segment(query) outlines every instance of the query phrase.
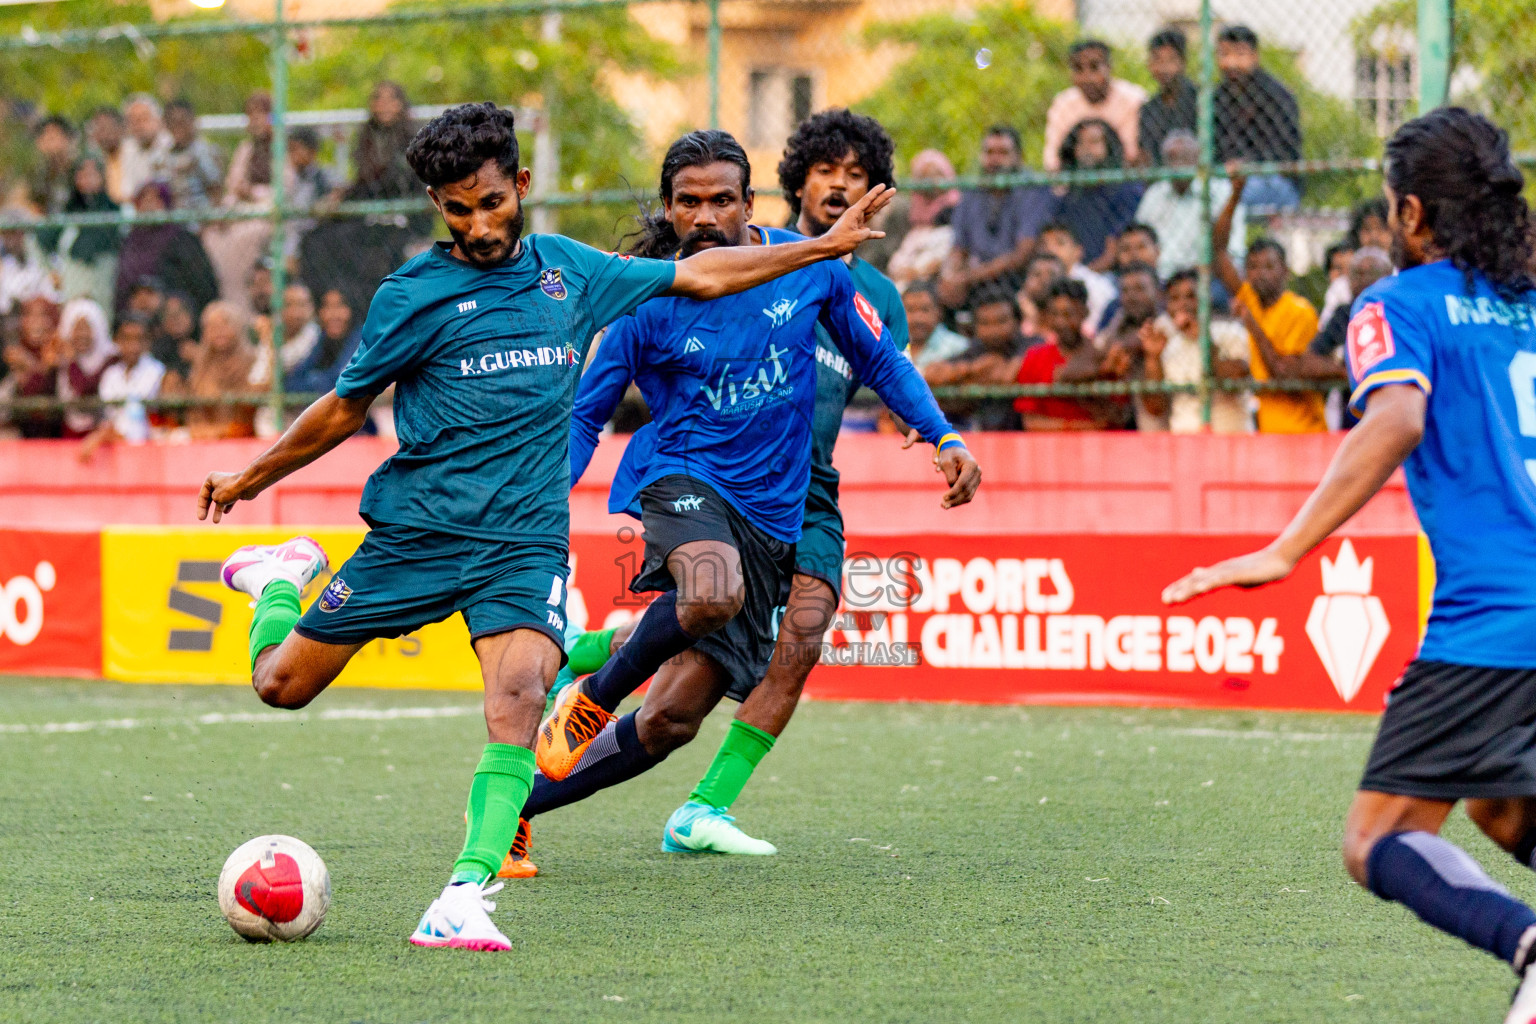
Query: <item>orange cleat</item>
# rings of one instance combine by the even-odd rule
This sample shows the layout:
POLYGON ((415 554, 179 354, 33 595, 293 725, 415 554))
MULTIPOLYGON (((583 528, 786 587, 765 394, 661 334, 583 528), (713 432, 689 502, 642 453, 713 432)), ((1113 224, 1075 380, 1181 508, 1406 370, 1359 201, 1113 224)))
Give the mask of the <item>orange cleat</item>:
POLYGON ((529 822, 525 819, 520 819, 517 834, 509 851, 505 857, 496 877, 514 879, 529 878, 537 876, 539 868, 527 858, 531 836, 529 822))
POLYGON ((587 697, 580 685, 572 685, 565 688, 557 697, 553 710, 540 726, 535 750, 537 767, 549 780, 562 781, 571 774, 592 742, 615 717, 587 697))

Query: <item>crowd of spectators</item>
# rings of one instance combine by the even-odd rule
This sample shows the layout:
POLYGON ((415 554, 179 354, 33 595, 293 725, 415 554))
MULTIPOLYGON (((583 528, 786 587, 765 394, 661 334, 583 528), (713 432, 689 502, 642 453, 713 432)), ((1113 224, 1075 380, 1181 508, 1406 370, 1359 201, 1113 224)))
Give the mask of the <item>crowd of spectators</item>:
MULTIPOLYGON (((372 291, 434 228, 429 217, 333 217, 338 201, 402 199, 420 194, 403 154, 414 132, 407 95, 397 84, 382 81, 351 144, 352 174, 343 182, 322 163, 322 141, 312 128, 290 128, 283 167, 275 166, 271 98, 259 91, 246 99, 244 134, 228 153, 203 135, 192 103, 134 95, 75 124, 55 115, 32 118, 26 172, 1 183, 0 208, 8 215, 194 211, 176 221, 0 233, 0 435, 85 438, 85 457, 103 443, 161 434, 214 438, 269 435, 277 422, 264 400, 279 372, 287 392, 325 392, 352 354, 372 291), (269 210, 278 174, 291 201, 313 214, 284 224, 280 351, 276 343, 272 220, 227 215, 269 210), (5 398, 103 399, 103 411, 9 406, 5 398)), ((1201 201, 1189 178, 1127 181, 1108 179, 1060 186, 925 190, 905 196, 886 225, 887 238, 862 251, 901 288, 911 334, 910 357, 933 387, 1145 381, 1196 386, 1206 372, 1197 336, 1201 201)), ((1283 175, 1213 179, 1212 371, 1222 384, 1210 401, 1210 427, 1219 432, 1323 430, 1347 414, 1325 406, 1322 390, 1249 393, 1243 382, 1284 379, 1326 384, 1343 380, 1342 348, 1351 298, 1390 268, 1385 205, 1367 202, 1328 258, 1328 289, 1321 314, 1292 288, 1285 250, 1261 226, 1265 218, 1299 203, 1298 185, 1283 175)), ((1089 38, 1070 47, 1071 83, 1048 106, 1038 166, 1048 171, 1102 171, 1149 166, 1192 167, 1198 162, 1197 91, 1188 74, 1186 37, 1171 27, 1150 38, 1145 59, 1156 93, 1116 77, 1109 46, 1089 38)), ((1219 82, 1214 95, 1214 156, 1226 162, 1285 161, 1301 156, 1296 98, 1259 64, 1259 39, 1235 24, 1218 33, 1219 82)), ((967 429, 1201 431, 1205 399, 1189 392, 945 400, 948 413, 967 429)), ((982 133, 978 166, 985 175, 1024 171, 1027 154, 1017 127, 998 123, 982 133)), ((959 177, 949 155, 925 148, 908 162, 912 177, 941 183, 959 177)))
POLYGON ((431 222, 401 217, 330 217, 336 203, 356 199, 400 199, 420 195, 403 153, 416 128, 402 87, 383 81, 371 93, 368 119, 357 130, 350 148, 356 167, 350 180, 336 181, 320 161, 322 140, 311 127, 290 128, 285 165, 275 168, 271 96, 257 91, 245 103, 245 131, 229 152, 201 134, 195 106, 181 98, 162 105, 149 95, 132 94, 118 107, 100 107, 78 126, 55 114, 28 119, 11 103, 8 120, 27 123, 32 145, 0 170, 0 213, 19 220, 54 214, 134 214, 138 223, 0 232, 0 436, 84 438, 83 457, 112 440, 141 441, 153 435, 213 438, 270 435, 277 421, 267 404, 279 359, 286 392, 313 393, 329 390, 357 344, 359 327, 376 284, 430 237, 431 222), (272 220, 228 216, 270 210, 279 172, 290 203, 315 209, 315 217, 287 221, 281 247, 284 275, 281 354, 274 352, 272 220), (102 410, 14 408, 16 398, 101 399, 102 410), (193 219, 147 222, 165 211, 194 211, 193 219))
MULTIPOLYGON (((944 400, 946 411, 967 429, 1203 431, 1205 399, 1194 390, 1207 374, 1198 338, 1201 199, 1189 178, 1121 182, 1110 180, 1053 187, 996 187, 923 193, 909 204, 905 222, 891 226, 885 267, 903 292, 911 335, 910 356, 932 386, 1147 382, 1186 385, 1188 390, 1134 394, 944 400)), ((1269 219, 1299 204, 1298 184, 1284 175, 1238 175, 1235 164, 1300 159, 1300 127, 1295 97, 1259 63, 1259 40, 1248 27, 1232 24, 1218 34, 1213 153, 1232 173, 1212 180, 1213 239, 1210 370, 1219 383, 1210 397, 1210 429, 1220 433, 1316 431, 1348 424, 1336 398, 1325 407, 1325 388, 1344 382, 1343 347, 1351 298, 1390 269, 1385 205, 1375 200, 1358 209, 1346 238, 1329 252, 1329 286, 1322 314, 1294 289, 1284 247, 1264 230, 1269 219), (1303 390, 1248 389, 1243 382, 1302 381, 1303 390)), ((1097 40, 1081 40, 1068 51, 1072 86, 1056 95, 1047 112, 1039 167, 1048 171, 1086 171, 1155 166, 1194 168, 1199 159, 1197 91, 1188 74, 1186 36, 1170 27, 1151 36, 1146 67, 1159 88, 1152 94, 1115 75, 1110 47, 1097 40)), ((977 166, 985 175, 1018 172, 1026 167, 1020 132, 1000 123, 984 132, 977 166)), ((945 155, 926 149, 912 160, 912 176, 943 181, 957 176, 945 155)))

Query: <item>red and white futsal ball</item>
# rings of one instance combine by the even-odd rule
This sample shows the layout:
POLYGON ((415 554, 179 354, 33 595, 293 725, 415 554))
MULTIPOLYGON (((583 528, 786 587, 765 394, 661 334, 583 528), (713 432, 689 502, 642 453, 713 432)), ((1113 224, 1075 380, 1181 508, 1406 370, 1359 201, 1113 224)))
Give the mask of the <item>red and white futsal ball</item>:
POLYGON ((325 863, 312 848, 300 840, 284 835, 265 835, 249 840, 232 853, 222 869, 218 889, 220 909, 234 930, 250 942, 296 941, 315 931, 323 921, 330 901, 330 878, 325 863))

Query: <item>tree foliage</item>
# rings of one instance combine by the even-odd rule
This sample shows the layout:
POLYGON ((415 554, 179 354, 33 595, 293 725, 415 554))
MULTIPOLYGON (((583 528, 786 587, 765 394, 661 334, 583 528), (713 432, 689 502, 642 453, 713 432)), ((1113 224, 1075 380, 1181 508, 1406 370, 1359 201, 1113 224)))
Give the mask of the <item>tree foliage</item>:
MULTIPOLYGON (((296 110, 364 107, 373 84, 387 78, 401 83, 414 104, 441 104, 482 100, 551 110, 560 147, 558 191, 624 188, 638 181, 637 192, 648 193, 651 174, 642 134, 601 83, 607 71, 674 77, 695 71, 618 8, 564 13, 557 41, 544 41, 538 14, 426 23, 386 24, 303 34, 290 69, 290 106, 296 110)), ((0 96, 22 101, 39 112, 61 113, 78 121, 99 105, 117 105, 131 92, 146 91, 164 100, 186 96, 202 112, 238 112, 252 90, 270 88, 267 39, 244 34, 142 41, 137 48, 125 34, 101 46, 10 51, 0 63, 0 96)), ((75 0, 71 3, 0 9, 0 35, 140 24, 153 20, 148 3, 75 0)), ((562 210, 561 229, 596 242, 612 243, 633 208, 580 208, 562 210)), ((535 156, 534 125, 519 133, 527 162, 535 156)), ((393 6, 392 11, 424 6, 414 3, 393 6)))
MULTIPOLYGON (((1529 4, 1504 0, 1457 0, 1453 24, 1452 75, 1452 101, 1483 112, 1509 131, 1513 145, 1520 150, 1536 147, 1536 19, 1529 4)), ((1365 46, 1381 27, 1395 28, 1408 39, 1416 26, 1417 6, 1414 0, 1392 0, 1357 21, 1354 32, 1358 45, 1365 46)))
MULTIPOLYGON (((904 159, 928 145, 941 149, 964 170, 976 171, 981 131, 994 122, 1012 123, 1024 134, 1026 161, 1038 167, 1043 145, 1044 114, 1055 94, 1071 85, 1067 53, 1078 33, 1076 26, 1042 16, 1025 0, 1005 0, 977 8, 971 17, 939 13, 904 22, 877 24, 868 31, 869 42, 901 45, 909 54, 883 86, 857 106, 885 123, 899 142, 904 159)), ((1379 152, 1379 143, 1348 102, 1318 91, 1306 81, 1293 51, 1266 45, 1262 51, 1265 66, 1295 92, 1301 110, 1304 157, 1322 159, 1367 156, 1379 152)), ((1143 40, 1114 41, 1112 59, 1116 75, 1155 90, 1145 66, 1143 40)), ((1199 59, 1192 48, 1191 65, 1199 59)))
MULTIPOLYGON (((1044 114, 1055 93, 1071 85, 1066 52, 1076 36, 1075 26, 1038 15, 1027 1, 1009 0, 976 8, 973 18, 939 13, 901 22, 877 23, 868 30, 867 42, 900 46, 909 53, 880 88, 856 106, 881 121, 897 141, 903 163, 920 149, 934 147, 946 153, 964 173, 977 171, 982 130, 995 123, 1013 124, 1023 136, 1026 161, 1038 166, 1043 144, 1044 114)), ((1149 81, 1138 55, 1117 50, 1114 61, 1116 72, 1142 82, 1149 81)))
MULTIPOLYGON (((439 104, 481 100, 550 110, 560 147, 560 178, 553 191, 578 191, 625 188, 638 181, 637 192, 646 193, 652 173, 642 134, 601 83, 605 70, 672 78, 691 70, 668 47, 642 30, 624 10, 610 8, 563 14, 556 42, 542 39, 540 15, 393 26, 383 25, 330 33, 315 42, 314 61, 296 66, 291 80, 295 101, 314 108, 362 106, 373 83, 386 78, 402 83, 414 103, 439 104)), ((622 232, 620 222, 635 211, 628 205, 621 209, 583 206, 561 210, 561 230, 608 245, 622 232)), ((536 158, 533 125, 519 132, 526 164, 536 158)))
MULTIPOLYGON (((0 60, 0 96, 30 104, 38 110, 79 119, 101 104, 116 106, 131 92, 147 92, 164 99, 189 96, 204 110, 238 111, 247 93, 268 83, 267 46, 263 39, 242 35, 229 35, 133 41, 135 36, 121 28, 154 21, 149 3, 106 0, 74 0, 68 3, 0 7, 0 36, 15 37, 30 31, 46 33, 72 29, 113 30, 110 41, 88 46, 8 50, 0 60)), ((204 14, 182 20, 208 20, 219 16, 204 14)))

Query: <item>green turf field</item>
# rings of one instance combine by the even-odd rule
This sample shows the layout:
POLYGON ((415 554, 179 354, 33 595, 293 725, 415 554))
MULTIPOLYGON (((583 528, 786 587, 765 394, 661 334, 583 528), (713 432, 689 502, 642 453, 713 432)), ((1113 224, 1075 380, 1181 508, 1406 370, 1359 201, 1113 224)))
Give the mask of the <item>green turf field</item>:
MULTIPOLYGON (((518 946, 512 956, 415 949, 404 941, 459 850, 465 789, 484 738, 472 694, 335 690, 304 713, 269 712, 244 688, 131 686, 46 680, 0 681, 0 1021, 1015 1021, 1260 1022, 1501 1020, 1513 982, 1508 969, 1351 886, 1339 865, 1335 838, 1374 723, 1366 717, 1131 710, 807 704, 735 809, 744 827, 779 844, 781 856, 762 860, 692 859, 659 853, 660 826, 703 769, 727 721, 717 712, 696 743, 644 778, 536 823, 533 853, 544 874, 503 890, 495 918, 518 946), (213 890, 222 861, 239 842, 262 832, 287 832, 310 842, 329 863, 335 891, 329 919, 311 939, 289 946, 248 946, 223 923, 213 890)), ((1457 818, 1451 833, 1518 893, 1536 894, 1536 881, 1457 818)))

